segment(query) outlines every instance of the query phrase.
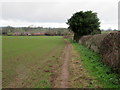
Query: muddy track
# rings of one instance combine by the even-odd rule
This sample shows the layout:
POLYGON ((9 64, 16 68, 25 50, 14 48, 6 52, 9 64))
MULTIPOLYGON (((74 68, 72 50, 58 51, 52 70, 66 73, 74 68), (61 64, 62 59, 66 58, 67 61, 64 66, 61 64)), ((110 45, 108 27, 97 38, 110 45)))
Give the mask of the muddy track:
POLYGON ((75 51, 73 46, 67 41, 65 41, 65 46, 61 56, 59 65, 56 69, 55 67, 54 75, 55 76, 51 78, 54 78, 53 83, 54 83, 53 88, 82 88, 95 87, 97 88, 102 86, 95 84, 99 82, 93 77, 89 75, 87 70, 85 69, 83 64, 82 64, 81 60, 78 59, 80 55, 75 51))
POLYGON ((66 40, 65 42, 66 44, 64 52, 62 57, 63 59, 63 63, 61 71, 61 75, 60 79, 61 77, 60 88, 68 88, 68 80, 69 74, 68 67, 68 63, 70 52, 70 45, 66 40))
POLYGON ((53 87, 56 88, 68 88, 69 86, 69 79, 68 81, 69 77, 69 72, 68 67, 69 67, 68 63, 70 56, 71 46, 69 42, 67 41, 65 41, 65 46, 60 59, 60 63, 59 70, 56 70, 57 74, 55 75, 57 76, 55 80, 54 85, 53 87))

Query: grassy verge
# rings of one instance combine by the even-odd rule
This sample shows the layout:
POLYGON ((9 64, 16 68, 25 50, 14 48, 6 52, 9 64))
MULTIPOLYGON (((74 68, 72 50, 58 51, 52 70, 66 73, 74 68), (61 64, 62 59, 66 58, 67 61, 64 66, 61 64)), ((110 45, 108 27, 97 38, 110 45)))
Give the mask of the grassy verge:
POLYGON ((119 76, 116 74, 111 72, 111 70, 108 66, 104 65, 101 61, 100 55, 91 51, 85 47, 79 44, 74 42, 71 40, 69 41, 71 42, 75 49, 76 50, 77 50, 80 55, 80 58, 79 58, 82 62, 84 66, 85 69, 87 69, 90 75, 95 77, 102 86, 101 88, 120 88, 120 83, 119 76))

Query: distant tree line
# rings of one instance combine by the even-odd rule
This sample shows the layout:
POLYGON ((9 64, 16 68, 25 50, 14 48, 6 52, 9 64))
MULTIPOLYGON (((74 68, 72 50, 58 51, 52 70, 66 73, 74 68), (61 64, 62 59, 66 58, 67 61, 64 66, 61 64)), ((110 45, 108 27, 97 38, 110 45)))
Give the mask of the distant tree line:
POLYGON ((2 35, 8 35, 9 36, 17 34, 15 35, 19 34, 17 35, 34 35, 32 34, 36 35, 34 34, 39 35, 41 32, 42 34, 42 36, 44 32, 44 35, 53 36, 57 35, 55 36, 59 36, 63 35, 61 36, 66 35, 73 34, 66 28, 50 28, 36 27, 14 27, 8 26, 6 27, 2 27, 2 35))

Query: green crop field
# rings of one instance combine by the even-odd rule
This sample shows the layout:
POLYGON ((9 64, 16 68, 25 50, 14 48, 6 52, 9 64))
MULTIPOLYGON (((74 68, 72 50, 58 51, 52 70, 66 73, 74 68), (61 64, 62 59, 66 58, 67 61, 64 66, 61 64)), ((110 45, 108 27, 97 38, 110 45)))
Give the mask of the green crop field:
POLYGON ((49 80, 52 73, 51 71, 53 66, 58 62, 60 54, 64 46, 64 42, 62 38, 63 37, 57 36, 3 36, 2 39, 2 76, 3 82, 2 80, 3 85, 3 89, 5 87, 23 87, 42 88, 46 88, 51 87, 51 84, 49 80))

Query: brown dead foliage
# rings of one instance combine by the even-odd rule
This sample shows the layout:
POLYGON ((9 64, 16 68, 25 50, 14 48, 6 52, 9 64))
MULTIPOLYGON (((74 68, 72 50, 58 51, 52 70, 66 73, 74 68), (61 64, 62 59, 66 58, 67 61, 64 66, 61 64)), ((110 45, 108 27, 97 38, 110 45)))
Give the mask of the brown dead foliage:
POLYGON ((103 62, 110 66, 114 68, 118 71, 120 72, 120 55, 119 57, 120 53, 119 55, 120 47, 120 32, 113 32, 109 34, 103 39, 102 43, 101 41, 100 52, 101 56, 102 54, 103 62))
POLYGON ((101 57, 102 57, 102 61, 106 64, 111 67, 116 71, 120 73, 120 52, 119 54, 120 50, 120 31, 117 31, 113 32, 106 34, 90 35, 81 37, 79 41, 80 44, 82 44, 88 48, 95 52, 100 53, 101 57))

